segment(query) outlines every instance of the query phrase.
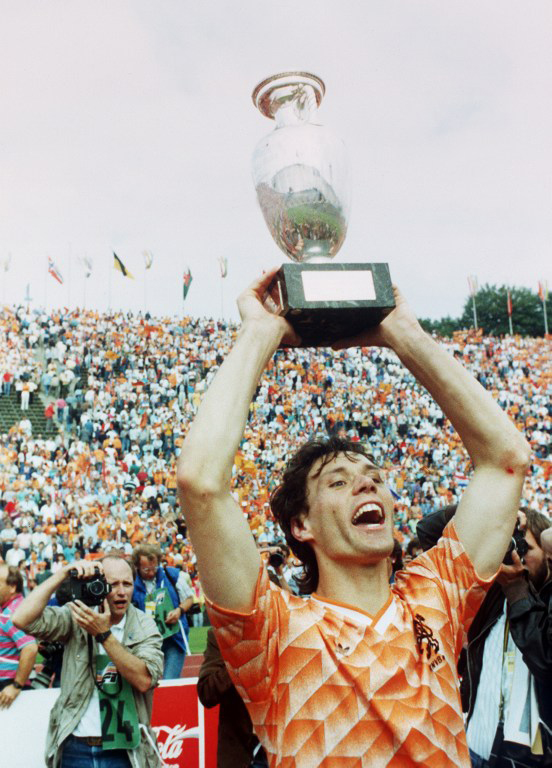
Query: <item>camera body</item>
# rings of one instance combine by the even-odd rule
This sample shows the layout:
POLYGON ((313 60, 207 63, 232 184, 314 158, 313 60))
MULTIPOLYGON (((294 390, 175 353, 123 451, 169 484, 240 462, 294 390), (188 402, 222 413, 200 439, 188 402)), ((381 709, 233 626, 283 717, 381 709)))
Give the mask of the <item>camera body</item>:
POLYGON ((77 569, 70 569, 68 582, 70 597, 71 601, 79 600, 89 606, 97 606, 103 604, 104 600, 111 591, 111 585, 107 583, 104 575, 96 567, 95 575, 87 579, 81 579, 77 577, 77 569))
POLYGON ((525 531, 520 528, 519 520, 517 520, 508 549, 502 563, 509 565, 513 564, 512 554, 515 549, 522 562, 529 549, 525 536, 525 531))
POLYGON ((33 690, 50 688, 52 682, 52 676, 56 674, 56 669, 61 669, 61 665, 65 644, 54 641, 40 641, 38 646, 40 654, 43 656, 44 661, 41 671, 35 671, 30 680, 30 686, 33 690))

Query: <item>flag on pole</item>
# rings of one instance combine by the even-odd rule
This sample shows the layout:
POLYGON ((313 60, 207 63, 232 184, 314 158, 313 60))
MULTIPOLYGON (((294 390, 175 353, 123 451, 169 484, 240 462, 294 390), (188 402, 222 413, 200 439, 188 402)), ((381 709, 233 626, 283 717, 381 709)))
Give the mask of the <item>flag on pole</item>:
POLYGON ((476 294, 478 290, 478 282, 477 277, 473 275, 469 275, 467 279, 468 279, 468 283, 471 297, 473 298, 476 294))
POLYGON ((119 257, 113 251, 114 261, 114 269, 120 271, 124 276, 129 278, 134 279, 133 275, 128 271, 124 265, 119 257))
POLYGON ((538 294, 541 301, 544 302, 548 300, 548 290, 547 281, 539 281, 538 284, 538 294))
POLYGON ((86 256, 79 259, 84 269, 85 274, 85 278, 89 278, 91 276, 93 264, 92 259, 86 256))
POLYGON ((63 278, 59 270, 53 261, 51 257, 48 257, 48 271, 51 276, 61 284, 64 282, 63 278))
POLYGON ((153 254, 149 251, 143 251, 143 255, 145 264, 145 269, 148 270, 151 268, 153 261, 153 254))
POLYGON ((192 281, 192 275, 191 271, 188 266, 184 272, 183 279, 183 300, 185 300, 189 291, 190 286, 192 281))
POLYGON ((9 270, 11 262, 11 253, 9 253, 7 257, 4 261, 3 264, 3 268, 6 273, 9 270))
POLYGON ((225 257, 220 256, 218 259, 220 268, 221 278, 225 278, 227 276, 228 270, 228 259, 225 257))
POLYGON ((507 308, 508 314, 511 318, 513 308, 511 296, 510 292, 508 289, 507 296, 507 308))

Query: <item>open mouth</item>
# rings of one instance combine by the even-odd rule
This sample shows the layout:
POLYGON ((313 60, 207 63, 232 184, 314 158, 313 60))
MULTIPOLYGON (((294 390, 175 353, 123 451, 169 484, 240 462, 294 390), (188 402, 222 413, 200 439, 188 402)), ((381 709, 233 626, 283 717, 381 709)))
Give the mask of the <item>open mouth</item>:
POLYGON ((352 518, 352 524, 355 526, 361 526, 369 528, 378 528, 385 522, 385 516, 383 508, 380 504, 373 502, 367 502, 358 508, 352 518))

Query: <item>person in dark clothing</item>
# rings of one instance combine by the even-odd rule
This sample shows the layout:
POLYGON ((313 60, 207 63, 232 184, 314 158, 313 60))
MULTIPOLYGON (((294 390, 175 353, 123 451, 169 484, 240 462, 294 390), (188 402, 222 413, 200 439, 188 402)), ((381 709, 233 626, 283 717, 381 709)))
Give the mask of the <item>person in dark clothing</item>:
MULTIPOLYGON (((463 708, 467 715, 468 742, 474 768, 486 768, 490 766, 552 766, 552 613, 552 575, 549 570, 545 554, 540 546, 542 533, 550 528, 550 521, 543 514, 530 510, 526 514, 520 513, 520 526, 526 546, 522 547, 523 561, 515 547, 510 554, 511 564, 503 564, 495 582, 489 590, 468 632, 466 648, 459 661, 463 708), (493 667, 502 671, 502 687, 499 672, 493 674, 491 660, 501 653, 503 660, 493 667), (514 727, 516 708, 519 712, 515 732, 514 727)), ((451 506, 430 515, 418 522, 417 533, 424 550, 436 543, 443 529, 454 515, 455 507, 451 506)))
POLYGON ((207 635, 207 645, 198 679, 197 687, 199 700, 207 709, 220 704, 219 717, 217 755, 217 768, 261 768, 268 765, 265 753, 253 731, 251 719, 243 701, 238 693, 231 680, 215 638, 214 630, 210 628, 207 635))

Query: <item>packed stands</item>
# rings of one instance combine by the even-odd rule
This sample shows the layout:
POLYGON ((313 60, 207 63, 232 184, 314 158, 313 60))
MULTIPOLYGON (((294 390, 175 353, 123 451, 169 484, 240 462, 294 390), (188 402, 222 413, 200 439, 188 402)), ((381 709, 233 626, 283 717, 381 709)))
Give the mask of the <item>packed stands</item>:
MULTIPOLYGON (((4 558, 17 538, 30 585, 61 562, 115 548, 128 552, 140 541, 159 543, 169 563, 183 563, 195 580, 194 558, 176 496, 175 467, 177 453, 204 391, 231 346, 237 326, 205 319, 152 318, 141 314, 103 313, 85 310, 42 312, 21 307, 0 312, 0 536, 4 558)), ((390 485, 396 495, 396 535, 404 547, 414 535, 417 519, 433 509, 458 500, 471 472, 469 461, 451 424, 391 351, 375 348, 344 351, 289 349, 277 352, 255 395, 245 436, 235 461, 234 492, 259 543, 271 543, 280 537, 269 512, 269 497, 291 452, 308 438, 342 432, 368 442, 377 460, 388 470, 390 485)), ((549 484, 552 423, 552 374, 550 342, 543 339, 491 338, 458 334, 447 345, 494 395, 530 440, 535 458, 524 491, 523 505, 550 514, 549 484)))

